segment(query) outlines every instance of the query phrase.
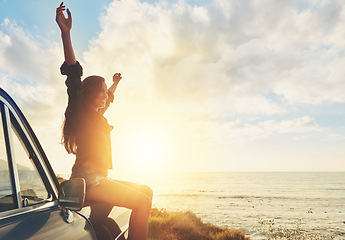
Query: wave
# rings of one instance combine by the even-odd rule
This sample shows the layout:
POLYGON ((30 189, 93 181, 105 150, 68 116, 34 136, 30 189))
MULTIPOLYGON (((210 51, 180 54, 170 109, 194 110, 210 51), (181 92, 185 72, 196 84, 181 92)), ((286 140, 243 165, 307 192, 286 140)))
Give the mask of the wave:
MULTIPOLYGON (((161 194, 157 194, 154 196, 161 197, 165 197, 186 198, 192 198, 203 197, 207 197, 215 199, 251 199, 272 200, 285 200, 290 201, 288 200, 313 201, 328 201, 334 198, 330 197, 318 197, 312 198, 314 197, 293 196, 268 196, 246 195, 229 195, 223 196, 211 194, 207 194, 207 192, 204 193, 175 193, 161 194)), ((337 197, 336 199, 340 201, 345 201, 345 198, 341 198, 337 197)))
POLYGON ((345 191, 345 188, 327 188, 324 190, 329 191, 345 191))

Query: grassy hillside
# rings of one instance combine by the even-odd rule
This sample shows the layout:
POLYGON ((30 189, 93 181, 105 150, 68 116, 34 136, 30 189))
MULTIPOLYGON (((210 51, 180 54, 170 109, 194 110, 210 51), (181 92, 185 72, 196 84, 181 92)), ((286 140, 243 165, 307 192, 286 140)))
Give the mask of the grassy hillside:
POLYGON ((249 238, 239 231, 235 230, 230 230, 226 228, 221 228, 217 226, 207 223, 203 223, 194 213, 190 212, 172 212, 164 210, 159 210, 155 208, 151 210, 151 215, 149 225, 149 240, 249 240, 249 238))

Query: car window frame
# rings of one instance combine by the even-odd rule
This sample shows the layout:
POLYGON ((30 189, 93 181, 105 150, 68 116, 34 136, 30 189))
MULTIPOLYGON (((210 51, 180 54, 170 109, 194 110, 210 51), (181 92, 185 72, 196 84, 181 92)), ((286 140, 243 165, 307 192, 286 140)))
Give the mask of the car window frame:
POLYGON ((20 109, 8 94, 0 88, 0 114, 2 115, 2 119, 6 150, 6 153, 11 179, 10 178, 14 199, 15 208, 0 213, 0 219, 4 216, 24 209, 29 210, 33 208, 39 207, 48 202, 55 202, 53 205, 57 204, 58 182, 45 154, 36 136, 20 109), (52 196, 41 203, 23 207, 21 202, 18 170, 14 159, 12 155, 13 151, 12 146, 12 137, 11 123, 20 138, 19 140, 23 143, 24 150, 29 153, 29 158, 31 159, 40 175, 48 193, 52 196))
MULTIPOLYGON (((18 137, 18 139, 21 143, 21 147, 23 147, 25 152, 26 152, 27 156, 34 165, 35 167, 35 171, 37 171, 40 177, 41 178, 46 190, 50 197, 46 198, 40 202, 44 202, 50 201, 54 198, 52 198, 51 184, 48 184, 49 180, 46 174, 46 170, 44 169, 44 165, 42 165, 42 163, 39 159, 31 143, 30 143, 23 130, 20 126, 17 120, 14 115, 10 112, 10 125, 11 123, 10 129, 13 125, 13 131, 11 131, 11 135, 14 131, 17 133, 16 136, 11 136, 12 140, 12 145, 13 143, 13 139, 14 137, 18 137)), ((20 185, 20 176, 17 161, 17 159, 13 158, 12 161, 13 169, 19 177, 18 179, 19 183, 19 188, 20 192, 21 193, 16 196, 21 197, 18 199, 22 199, 21 194, 23 190, 20 185)), ((35 203, 39 205, 39 202, 35 203)), ((22 201, 19 202, 22 204, 22 201)))

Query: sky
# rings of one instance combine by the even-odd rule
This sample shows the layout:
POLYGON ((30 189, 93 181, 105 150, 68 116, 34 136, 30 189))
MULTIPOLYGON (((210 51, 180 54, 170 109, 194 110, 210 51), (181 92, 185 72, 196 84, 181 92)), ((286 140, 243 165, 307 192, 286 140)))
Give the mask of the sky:
MULTIPOLYGON (((84 77, 93 74, 104 76, 109 86, 113 73, 121 72, 123 77, 115 95, 115 101, 105 115, 114 129, 111 136, 114 167, 113 174, 145 174, 149 172, 188 171, 345 171, 345 67, 345 3, 340 0, 298 0, 294 1, 276 0, 174 0, 170 1, 118 0, 111 1, 69 0, 64 3, 71 10, 73 19, 72 40, 76 55, 84 70, 84 77)), ((59 29, 55 21, 55 9, 61 2, 37 0, 19 1, 0 0, 0 86, 11 95, 22 109, 36 133, 56 173, 69 173, 75 157, 67 154, 60 143, 62 122, 67 99, 64 77, 58 71, 64 59, 59 29)))

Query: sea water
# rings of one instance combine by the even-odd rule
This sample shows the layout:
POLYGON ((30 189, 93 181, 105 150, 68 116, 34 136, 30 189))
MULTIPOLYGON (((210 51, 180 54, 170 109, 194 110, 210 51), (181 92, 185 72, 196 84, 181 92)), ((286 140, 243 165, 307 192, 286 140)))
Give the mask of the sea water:
POLYGON ((176 211, 191 211, 195 213, 205 222, 209 222, 219 226, 241 230, 254 240, 265 239, 345 239, 345 172, 275 172, 261 173, 251 172, 246 173, 240 172, 220 173, 172 173, 161 176, 148 176, 142 180, 153 188, 154 192, 153 207, 176 211))

